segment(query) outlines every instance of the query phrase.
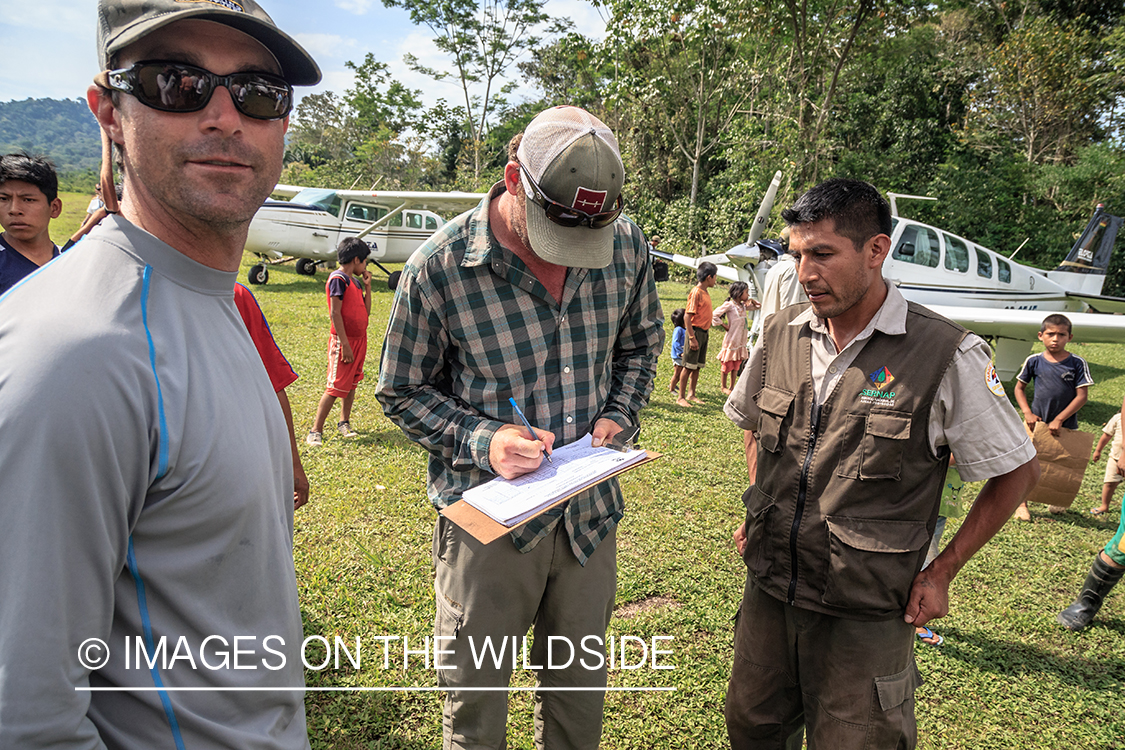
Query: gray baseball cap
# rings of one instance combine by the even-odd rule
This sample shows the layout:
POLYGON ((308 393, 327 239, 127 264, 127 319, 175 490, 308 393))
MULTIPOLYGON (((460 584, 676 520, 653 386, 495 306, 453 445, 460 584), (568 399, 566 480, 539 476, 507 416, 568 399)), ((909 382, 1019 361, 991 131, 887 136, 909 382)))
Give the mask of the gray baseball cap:
POLYGON ((321 73, 315 61, 297 42, 278 28, 267 13, 253 0, 98 0, 98 55, 102 70, 108 69, 111 56, 157 29, 183 19, 194 18, 221 23, 244 33, 257 40, 274 55, 282 69, 282 78, 292 85, 314 85, 320 81, 321 73))
MULTIPOLYGON (((547 198, 587 215, 611 212, 617 204, 624 183, 624 169, 617 140, 608 126, 586 111, 574 106, 561 106, 546 110, 535 117, 526 128, 517 153, 519 162, 547 198)), ((534 254, 548 262, 569 267, 588 268, 605 268, 613 258, 614 228, 612 224, 597 229, 586 226, 565 227, 553 222, 532 198, 532 188, 522 174, 525 193, 528 232, 534 254)))

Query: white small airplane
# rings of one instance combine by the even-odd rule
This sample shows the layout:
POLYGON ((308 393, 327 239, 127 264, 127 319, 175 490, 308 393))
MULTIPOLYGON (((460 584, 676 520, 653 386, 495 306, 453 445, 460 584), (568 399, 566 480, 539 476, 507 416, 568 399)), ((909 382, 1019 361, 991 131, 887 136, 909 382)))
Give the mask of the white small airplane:
MULTIPOLYGON (((891 250, 883 264, 883 277, 895 284, 907 299, 921 304, 990 340, 995 350, 995 365, 1003 381, 1015 377, 1037 338, 1043 317, 1053 312, 1063 312, 1073 323, 1076 341, 1092 343, 1125 343, 1125 315, 1105 313, 1125 313, 1125 299, 1101 296, 1114 243, 1123 220, 1107 213, 1100 204, 1064 261, 1051 272, 1023 265, 970 241, 937 228, 898 216, 895 198, 920 196, 890 195, 892 210, 891 250)), ((753 296, 759 297, 773 252, 760 239, 782 175, 777 171, 759 211, 747 242, 720 254, 696 258, 653 251, 656 256, 693 269, 705 260, 716 264, 720 278, 749 283, 753 296)), ((761 322, 755 318, 753 332, 759 331, 761 322)))
POLYGON ((405 262, 418 247, 446 222, 436 211, 453 216, 475 207, 483 197, 484 193, 336 190, 278 184, 273 194, 291 198, 287 200, 267 200, 253 218, 244 251, 262 259, 247 272, 250 284, 265 284, 268 280, 268 266, 295 260, 297 273, 314 276, 318 265, 335 266, 337 245, 347 236, 357 236, 372 245, 371 261, 388 275, 388 286, 394 290, 401 272, 391 272, 381 264, 405 262))

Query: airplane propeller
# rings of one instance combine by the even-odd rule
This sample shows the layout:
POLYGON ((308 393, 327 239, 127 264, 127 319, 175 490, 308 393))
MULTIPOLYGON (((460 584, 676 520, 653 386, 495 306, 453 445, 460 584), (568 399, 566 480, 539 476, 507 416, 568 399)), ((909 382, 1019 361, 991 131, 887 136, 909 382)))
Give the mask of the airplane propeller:
POLYGON ((751 247, 764 233, 770 212, 771 212, 782 177, 782 171, 776 171, 752 225, 746 244, 751 247))

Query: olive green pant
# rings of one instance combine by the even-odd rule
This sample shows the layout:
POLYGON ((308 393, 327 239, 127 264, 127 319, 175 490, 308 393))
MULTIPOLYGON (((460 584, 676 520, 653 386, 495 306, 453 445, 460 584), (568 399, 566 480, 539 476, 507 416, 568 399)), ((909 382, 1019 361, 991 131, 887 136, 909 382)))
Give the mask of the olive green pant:
POLYGON ((433 534, 436 596, 435 648, 455 653, 439 655, 438 685, 447 688, 443 711, 443 750, 495 750, 506 746, 507 692, 494 689, 507 687, 513 670, 535 670, 540 688, 569 688, 561 691, 537 689, 535 696, 535 747, 539 750, 595 750, 600 744, 606 675, 604 638, 614 603, 616 583, 615 530, 599 546, 583 567, 575 557, 562 521, 528 553, 520 553, 507 535, 485 546, 440 515, 433 534), (534 640, 524 645, 523 640, 532 624, 534 640), (491 691, 459 690, 455 688, 495 688, 491 691))
POLYGON ((914 627, 898 618, 876 622, 849 620, 793 607, 764 594, 749 577, 736 626, 733 666, 726 701, 726 722, 732 750, 800 750, 807 727, 809 750, 913 749, 917 740, 913 693, 922 682, 913 658, 914 627))

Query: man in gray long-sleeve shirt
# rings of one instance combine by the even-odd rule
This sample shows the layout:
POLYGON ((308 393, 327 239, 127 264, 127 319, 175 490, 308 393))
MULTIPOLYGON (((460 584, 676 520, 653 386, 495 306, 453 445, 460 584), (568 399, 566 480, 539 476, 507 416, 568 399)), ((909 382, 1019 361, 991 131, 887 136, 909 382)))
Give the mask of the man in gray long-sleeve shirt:
MULTIPOLYGON (((123 204, 70 253, 0 298, 0 700, 0 748, 308 748, 300 651, 302 628, 292 557, 292 464, 285 419, 233 301, 234 282, 250 220, 279 177, 293 84, 313 84, 321 77, 314 61, 251 1, 101 0, 98 4, 100 73, 87 98, 104 132, 119 150, 125 183, 123 204)), ((109 169, 103 173, 103 193, 112 194, 109 169)))

